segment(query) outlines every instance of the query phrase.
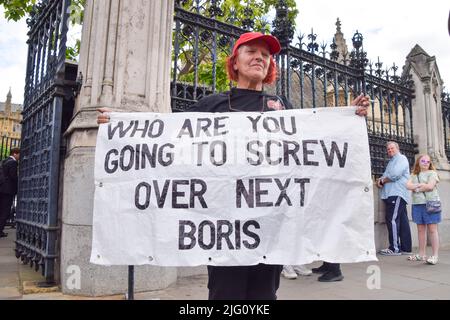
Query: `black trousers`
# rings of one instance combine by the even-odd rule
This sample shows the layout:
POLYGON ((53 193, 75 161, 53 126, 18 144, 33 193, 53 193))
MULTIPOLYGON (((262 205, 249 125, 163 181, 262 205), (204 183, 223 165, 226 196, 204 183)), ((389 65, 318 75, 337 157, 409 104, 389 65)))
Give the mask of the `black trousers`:
POLYGON ((386 225, 388 230, 389 240, 389 249, 395 252, 411 252, 412 248, 412 244, 411 233, 408 218, 407 216, 406 201, 400 197, 396 196, 388 198, 384 200, 386 207, 386 225))
POLYGON ((12 209, 10 210, 10 214, 8 218, 7 217, 7 222, 8 220, 12 223, 16 222, 15 221, 15 217, 16 209, 14 206, 14 198, 13 200, 12 209))
POLYGON ((276 300, 276 292, 279 287, 282 265, 271 265, 259 264, 252 266, 230 266, 226 267, 218 266, 208 266, 208 278, 209 300, 276 300))
POLYGON ((0 193, 0 232, 3 232, 3 230, 5 226, 7 220, 10 215, 12 203, 13 203, 14 195, 0 193))

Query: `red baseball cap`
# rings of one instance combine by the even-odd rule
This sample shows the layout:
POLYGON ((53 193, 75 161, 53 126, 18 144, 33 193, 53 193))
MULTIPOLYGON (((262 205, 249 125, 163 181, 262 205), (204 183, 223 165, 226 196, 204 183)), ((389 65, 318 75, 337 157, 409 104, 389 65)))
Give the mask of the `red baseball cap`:
POLYGON ((280 52, 281 48, 281 46, 277 38, 271 35, 265 35, 259 32, 248 32, 243 34, 242 34, 238 40, 236 42, 233 48, 233 54, 234 56, 236 52, 239 47, 240 46, 253 40, 260 39, 266 42, 269 47, 270 54, 276 54, 280 52))

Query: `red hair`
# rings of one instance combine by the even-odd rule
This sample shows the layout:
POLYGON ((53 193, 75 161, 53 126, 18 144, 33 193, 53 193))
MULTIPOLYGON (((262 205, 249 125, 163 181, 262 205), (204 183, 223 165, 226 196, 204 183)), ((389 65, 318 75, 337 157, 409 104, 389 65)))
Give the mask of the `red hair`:
MULTIPOLYGON (((236 61, 238 55, 238 51, 236 51, 236 54, 228 57, 227 56, 226 65, 228 77, 231 80, 237 82, 238 80, 238 73, 233 67, 236 61)), ((268 71, 266 76, 263 80, 263 84, 271 84, 276 80, 277 76, 277 68, 276 63, 273 58, 274 57, 270 56, 270 59, 268 71)))

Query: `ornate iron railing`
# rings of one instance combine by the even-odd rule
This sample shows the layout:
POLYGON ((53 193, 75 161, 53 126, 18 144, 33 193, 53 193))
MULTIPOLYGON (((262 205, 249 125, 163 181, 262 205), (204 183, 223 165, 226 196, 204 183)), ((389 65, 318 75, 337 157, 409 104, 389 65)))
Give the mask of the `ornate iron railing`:
POLYGON ((441 102, 442 106, 443 124, 445 148, 446 155, 449 162, 450 162, 450 94, 448 93, 443 93, 441 102))
MULTIPOLYGON (((385 149, 386 141, 396 141, 400 146, 402 153, 407 156, 412 167, 414 161, 415 147, 413 136, 412 107, 413 92, 411 78, 397 76, 397 65, 383 70, 383 63, 379 61, 373 63, 368 61, 367 54, 363 49, 363 36, 357 31, 352 40, 353 50, 344 56, 333 38, 331 45, 316 43, 317 35, 312 31, 307 36, 308 41, 304 43, 305 35, 298 36, 295 46, 293 41, 294 29, 288 18, 288 9, 285 1, 279 0, 276 6, 276 17, 273 23, 272 33, 280 40, 282 51, 276 58, 280 73, 276 86, 264 89, 286 96, 296 108, 311 108, 349 105, 353 98, 362 93, 368 94, 372 100, 367 122, 370 144, 373 176, 382 175, 388 160, 385 149)), ((217 21, 217 16, 224 20, 224 15, 220 7, 221 1, 176 1, 174 17, 172 82, 171 91, 173 111, 183 111, 190 105, 205 95, 228 89, 231 85, 225 78, 225 58, 229 53, 235 41, 241 34, 250 30, 261 31, 267 30, 267 22, 251 20, 252 11, 248 6, 243 18, 237 20, 232 9, 226 21, 217 21)), ((340 22, 337 25, 340 32, 340 22)))
POLYGON ((20 147, 20 139, 17 139, 5 136, 1 136, 3 137, 0 137, 0 161, 8 157, 10 153, 10 149, 13 148, 20 147))
POLYGON ((19 169, 19 186, 16 218, 17 226, 16 257, 21 259, 24 264, 30 264, 37 272, 40 268, 46 284, 53 284, 55 280, 55 260, 58 256, 58 185, 60 164, 62 120, 64 113, 73 101, 71 87, 67 79, 73 84, 76 76, 76 66, 65 63, 66 45, 66 37, 68 29, 68 8, 70 4, 70 0, 42 0, 36 5, 27 22, 29 27, 28 54, 25 89, 21 145, 21 157, 19 169))

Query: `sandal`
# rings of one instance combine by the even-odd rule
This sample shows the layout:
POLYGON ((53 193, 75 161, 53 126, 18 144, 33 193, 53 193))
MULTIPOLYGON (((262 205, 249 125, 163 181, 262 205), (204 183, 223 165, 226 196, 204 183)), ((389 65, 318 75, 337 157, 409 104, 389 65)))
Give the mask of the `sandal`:
POLYGON ((426 261, 426 256, 421 256, 418 254, 414 254, 416 255, 412 255, 407 258, 407 260, 412 261, 426 261))

